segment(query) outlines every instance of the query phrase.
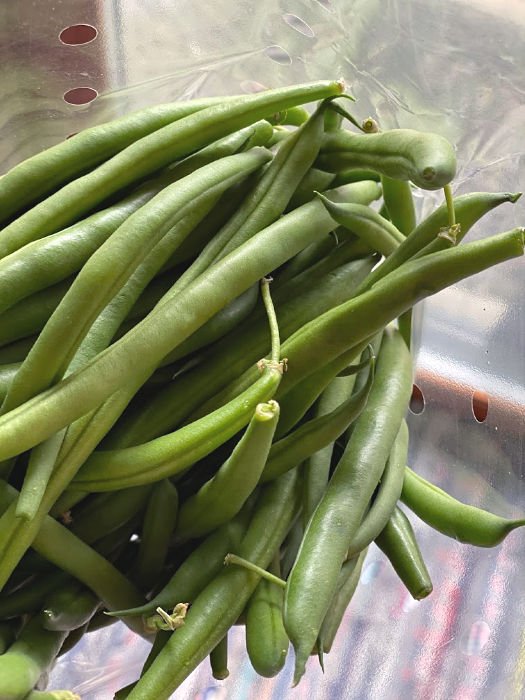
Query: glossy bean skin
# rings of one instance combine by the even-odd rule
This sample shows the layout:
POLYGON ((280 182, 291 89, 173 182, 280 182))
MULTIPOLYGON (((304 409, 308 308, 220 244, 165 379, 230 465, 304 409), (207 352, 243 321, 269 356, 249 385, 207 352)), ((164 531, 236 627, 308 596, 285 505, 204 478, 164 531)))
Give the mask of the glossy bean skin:
POLYGON ((510 520, 493 514, 489 512, 463 503, 457 500, 407 467, 405 471, 401 499, 415 514, 438 531, 458 541, 481 547, 492 547, 501 543, 510 532, 525 525, 525 519, 510 520))
POLYGON ((399 507, 396 507, 386 526, 375 541, 378 546, 387 556, 401 580, 415 600, 420 600, 430 595, 433 589, 431 579, 418 546, 410 521, 399 507))
POLYGON ((416 227, 416 217, 414 203, 410 183, 406 181, 393 179, 382 175, 381 183, 384 201, 391 222, 406 236, 416 227))
POLYGON ((285 628, 296 651, 295 683, 302 677, 306 661, 315 644, 324 618, 337 587, 337 579, 349 545, 357 530, 380 477, 407 408, 412 386, 412 375, 410 357, 404 342, 397 332, 387 332, 383 337, 373 386, 366 406, 355 425, 345 451, 334 472, 326 491, 309 521, 298 555, 287 582, 284 613, 285 628))
POLYGON ((403 478, 405 471, 405 465, 408 452, 408 428, 405 421, 403 421, 398 432, 378 487, 378 491, 374 498, 370 509, 366 514, 347 551, 348 558, 358 555, 362 551, 373 541, 385 527, 399 500, 403 486, 403 478))
POLYGON ((44 628, 53 631, 70 632, 87 624, 100 606, 100 600, 89 590, 74 582, 69 583, 57 589, 46 597, 40 616, 40 622, 44 628))
MULTIPOLYGON (((255 573, 240 567, 228 567, 196 598, 183 626, 170 639, 166 645, 129 695, 130 700, 166 700, 187 676, 210 652, 223 637, 228 629, 235 623, 257 585, 259 578, 255 573), (180 658, 180 663, 173 665, 173 658, 180 658)), ((239 549, 239 554, 262 568, 267 567, 284 539, 298 507, 299 495, 297 472, 290 472, 264 489, 256 506, 256 511, 239 549), (268 528, 268 522, 273 522, 273 528, 268 528)))
POLYGON ((325 135, 321 156, 318 160, 319 166, 333 172, 350 167, 372 169, 391 178, 411 181, 419 187, 430 190, 439 189, 453 180, 456 170, 456 159, 453 147, 447 140, 436 134, 416 131, 409 129, 393 129, 385 132, 366 134, 356 134, 342 129, 325 135))
POLYGON ((111 195, 132 183, 211 142, 281 109, 324 97, 340 94, 344 88, 340 82, 321 82, 240 97, 236 100, 214 105, 169 124, 125 148, 95 170, 69 183, 4 228, 0 253, 2 257, 32 240, 54 232, 74 222, 111 195))

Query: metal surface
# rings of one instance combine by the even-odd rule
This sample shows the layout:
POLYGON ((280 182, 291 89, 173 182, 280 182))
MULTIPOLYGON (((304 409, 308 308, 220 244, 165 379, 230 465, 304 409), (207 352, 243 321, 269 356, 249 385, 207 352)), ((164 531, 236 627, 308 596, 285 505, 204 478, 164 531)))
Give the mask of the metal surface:
MULTIPOLYGON (((524 188, 525 78, 525 6, 522 0, 445 0, 437 4, 419 0, 270 0, 264 3, 219 0, 205 4, 188 0, 74 0, 4 0, 0 5, 0 171, 85 127, 149 104, 194 96, 242 92, 313 79, 344 76, 357 100, 354 111, 358 117, 375 116, 384 128, 399 126, 433 130, 450 138, 457 148, 459 169, 454 191, 518 191, 524 188), (68 46, 58 39, 63 28, 82 23, 94 26, 99 34, 89 44, 68 46), (75 87, 92 87, 99 96, 87 106, 71 106, 62 97, 75 87)), ((525 579, 520 568, 525 556, 524 534, 517 530, 497 550, 479 550, 450 541, 415 522, 434 582, 434 594, 417 604, 408 597, 377 548, 369 553, 361 583, 322 675, 314 659, 300 687, 290 690, 291 664, 276 680, 257 680, 245 656, 242 630, 233 633, 229 680, 217 684, 204 668, 189 679, 175 697, 242 700, 267 698, 462 700, 516 699, 525 697, 525 579)), ((419 308, 416 329, 416 381, 424 394, 425 410, 411 417, 410 464, 458 497, 506 516, 524 512, 525 324, 522 262, 515 260, 443 292, 419 308), (478 424, 471 409, 474 390, 487 393, 488 419, 478 424)), ((113 627, 84 640, 80 646, 57 663, 49 687, 75 687, 85 700, 105 700, 137 675, 147 647, 124 628, 113 627)), ((471 232, 470 239, 525 223, 525 204, 501 206, 471 232)), ((417 198, 420 214, 426 214, 440 198, 439 194, 417 198)))

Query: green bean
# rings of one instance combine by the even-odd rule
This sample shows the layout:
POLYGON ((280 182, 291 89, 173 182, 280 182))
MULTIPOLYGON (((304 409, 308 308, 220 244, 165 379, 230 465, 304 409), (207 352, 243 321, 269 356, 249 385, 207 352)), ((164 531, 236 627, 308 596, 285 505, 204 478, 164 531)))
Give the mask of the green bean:
POLYGON ((14 363, 0 365, 0 400, 4 398, 11 383, 20 365, 19 361, 14 363))
POLYGON ((399 507, 396 507, 387 524, 375 541, 380 548, 386 555, 400 578, 414 599, 420 600, 431 594, 433 588, 431 580, 417 543, 410 521, 399 507))
POLYGON ((412 386, 412 375, 410 357, 404 342, 396 331, 385 333, 380 351, 374 382, 366 405, 354 427, 345 451, 332 476, 327 489, 308 524, 298 555, 287 582, 284 613, 285 628, 296 651, 295 684, 304 671, 304 666, 317 639, 321 625, 337 587, 337 578, 348 548, 358 528, 378 481, 408 405, 412 386))
MULTIPOLYGON (((46 517, 39 531, 33 541, 33 546, 38 553, 82 582, 96 593, 108 608, 123 608, 128 602, 128 607, 132 607, 142 603, 141 596, 132 584, 105 559, 52 518, 46 517), (125 603, 119 606, 118 602, 125 603)), ((1 483, 3 499, 12 500, 16 499, 16 490, 4 482, 1 483)), ((141 635, 142 629, 126 618, 126 622, 141 635)))
POLYGON ((238 324, 251 315, 258 299, 258 286, 254 285, 225 307, 163 359, 163 364, 174 362, 203 348, 214 343, 236 328, 238 324))
POLYGON ((306 122, 310 115, 306 109, 300 106, 296 106, 282 110, 269 117, 268 118, 271 123, 277 125, 286 125, 299 126, 306 122))
MULTIPOLYGON (((286 580, 295 561, 304 533, 304 528, 301 521, 301 517, 297 517, 291 528, 284 545, 284 551, 282 554, 280 563, 282 575, 286 580)), ((303 465, 299 465, 298 468, 300 472, 303 465)))
POLYGON ((148 602, 141 606, 125 610, 114 611, 108 614, 115 616, 131 616, 142 615, 147 616, 153 614, 157 608, 172 609, 179 602, 192 602, 207 585, 222 571, 226 554, 232 549, 237 550, 246 531, 250 509, 245 507, 241 513, 229 522, 218 528, 203 540, 177 569, 172 577, 162 589, 148 602))
POLYGON ((73 521, 70 528, 73 533, 88 544, 92 544, 104 536, 109 535, 120 528, 145 509, 151 494, 151 487, 148 485, 97 495, 84 506, 74 510, 72 516, 73 521))
POLYGON ((58 653, 67 633, 61 632, 51 632, 41 627, 39 620, 35 618, 24 627, 19 637, 4 654, 0 655, 0 697, 4 700, 24 700, 34 687, 42 674, 50 667, 58 653))
MULTIPOLYGON (((141 401, 136 412, 130 411, 112 433, 110 445, 125 446, 128 439, 132 444, 148 440, 171 429, 189 415, 193 417, 191 411, 204 404, 205 400, 259 359, 267 346, 267 324, 262 322, 262 307, 260 318, 255 313, 233 332, 200 355, 200 369, 191 370, 182 375, 160 392, 146 405, 141 401)), ((288 286, 281 293, 278 286, 272 293, 272 298, 282 299, 282 305, 277 306, 280 334, 285 338, 308 321, 349 297, 370 270, 370 260, 362 260, 340 267, 325 276, 313 287, 307 273, 298 285, 288 286)))
POLYGON ((246 241, 259 231, 273 223, 283 212, 297 185, 318 154, 323 132, 323 109, 319 108, 314 115, 282 144, 273 160, 229 220, 222 227, 190 267, 179 279, 166 296, 166 300, 178 293, 205 271, 208 266, 216 262, 246 241))
POLYGON ((331 202, 320 194, 316 193, 326 207, 332 218, 345 228, 359 237, 368 246, 386 257, 395 251, 404 238, 403 234, 392 224, 386 220, 368 206, 357 204, 339 204, 331 202))
POLYGON ((18 341, 14 341, 6 345, 0 347, 0 360, 1 364, 19 363, 23 361, 32 346, 36 340, 37 336, 33 335, 19 339, 18 341))
POLYGON ((29 461, 17 502, 16 511, 16 517, 31 520, 35 515, 52 472, 66 433, 66 429, 62 429, 43 442, 32 449, 29 457, 29 461))
MULTIPOLYGON (((428 245, 433 247, 427 252, 438 252, 432 248, 437 245, 439 250, 445 250, 452 243, 445 238, 439 236, 440 231, 448 226, 449 217, 447 205, 443 204, 417 226, 393 254, 383 261, 369 277, 361 291, 371 288, 378 280, 383 278, 389 273, 396 270, 401 264, 410 259, 418 257, 428 245)), ((460 232, 457 238, 456 243, 463 237, 477 221, 494 208, 506 202, 516 202, 520 195, 508 193, 471 193, 454 198, 454 207, 457 221, 460 226, 460 232)))
POLYGON ((406 181, 393 179, 382 175, 381 182, 384 202, 387 209, 390 221, 395 225, 398 230, 407 236, 416 226, 416 217, 414 203, 410 184, 406 181))
POLYGON ((351 167, 347 170, 341 170, 337 172, 332 186, 337 187, 351 183, 363 181, 370 181, 370 180, 378 182, 380 181, 380 175, 374 170, 354 168, 351 167))
POLYGON ((103 308, 124 285, 136 268, 147 256, 150 246, 154 246, 183 218, 186 206, 201 195, 207 198, 219 193, 246 174, 258 168, 268 157, 267 151, 254 149, 249 153, 229 156, 202 168, 166 188, 124 222, 108 241, 99 248, 84 266, 19 370, 2 407, 3 412, 10 410, 56 381, 63 375, 74 353, 93 322, 103 308), (60 353, 57 348, 57 339, 61 339, 60 353), (71 318, 77 319, 74 326, 71 318))
MULTIPOLYGON (((46 439, 49 435, 97 405, 128 379, 137 375, 143 367, 169 352, 173 337, 177 334, 179 343, 201 323, 212 315, 217 306, 223 305, 253 282, 254 267, 258 273, 261 267, 276 267, 276 257, 290 257, 298 251, 291 237, 286 240, 286 254, 279 245, 269 246, 268 230, 280 230, 282 222, 295 211, 253 238, 219 263, 198 283, 176 297, 177 308, 186 306, 182 301, 191 299, 191 313, 175 320, 169 316, 170 304, 166 304, 96 358, 84 368, 56 386, 0 418, 0 459, 5 459, 46 439), (232 293, 230 272, 234 266, 237 289, 232 293), (218 291, 217 274, 220 275, 222 295, 218 291), (261 254, 246 256, 247 249, 261 254), (143 349, 147 352, 147 360, 140 357, 143 349)), ((306 325, 283 344, 283 354, 290 359, 290 347, 298 346, 303 350, 294 358, 294 373, 289 372, 285 380, 288 385, 307 375, 322 357, 328 361, 346 348, 370 336, 419 300, 457 281, 488 267, 523 254, 523 228, 433 254, 403 266, 403 270, 391 275, 368 292, 339 306, 306 325)), ((308 241, 302 228, 298 248, 306 247, 308 241)), ((314 202, 301 208, 309 208, 314 202)))
POLYGON ((38 611, 43 603, 47 595, 54 590, 69 577, 62 572, 53 571, 52 573, 40 575, 35 578, 31 577, 29 581, 23 586, 8 594, 0 596, 0 619, 7 619, 38 611))
POLYGON ((403 484, 403 478, 408 450, 408 428, 405 421, 403 421, 392 448, 375 497, 370 509, 364 518, 348 548, 347 555, 348 559, 355 556, 365 549, 379 534, 384 528, 393 512, 400 497, 403 484))
POLYGON ((339 82, 320 82, 268 91, 257 94, 244 96, 212 106, 167 125, 129 145, 93 171, 69 183, 4 228, 0 256, 10 253, 32 240, 54 232, 70 224, 113 194, 134 182, 211 142, 264 117, 273 112, 315 99, 336 95, 342 93, 343 85, 339 82))
POLYGON ((0 345, 4 346, 26 338, 35 333, 39 333, 60 303, 72 284, 73 279, 69 278, 21 300, 2 313, 0 317, 0 345))
POLYGON ((51 192, 61 185, 101 163, 139 139, 179 119, 223 101, 228 101, 229 98, 206 98, 202 99, 158 105, 141 110, 104 124, 94 126, 22 162, 3 176, 0 197, 2 213, 1 221, 6 221, 13 215, 51 192))
POLYGON ((385 132, 366 134, 357 134, 344 130, 329 133, 325 135, 320 157, 317 162, 318 166, 333 172, 350 167, 354 168, 369 168, 394 179, 409 180, 422 189, 429 190, 440 189, 454 178, 456 170, 456 159, 453 147, 446 139, 436 134, 417 131, 410 129, 393 129, 385 132))
POLYGON ((323 191, 329 188, 335 178, 334 174, 311 167, 306 173, 298 184, 293 195, 290 200, 287 209, 291 210, 306 203, 312 199, 315 191, 323 191))
POLYGON ((509 520, 493 514, 487 511, 462 503, 408 468, 406 468, 401 499, 415 514, 438 531, 458 541, 481 547, 491 547, 500 544, 510 532, 517 528, 525 525, 525 519, 509 520))
MULTIPOLYGON (((282 620, 282 611, 284 594, 282 589, 269 581, 261 579, 258 584, 247 605, 246 616, 246 649, 253 668, 259 675, 267 678, 276 676, 284 666, 289 646, 289 641, 282 620)), ((276 556, 269 568, 270 573, 280 576, 279 556, 276 556)))
POLYGON ((271 448, 266 465, 261 476, 261 482, 269 481, 279 476, 311 456, 319 449, 331 443, 345 431, 351 423, 355 421, 366 405, 373 384, 374 374, 374 362, 373 359, 370 366, 368 382, 359 391, 353 394, 332 411, 306 422, 285 437, 277 441, 271 448))
POLYGON ((341 570, 338 581, 338 588, 330 605, 330 607, 323 621, 319 634, 318 644, 323 653, 329 653, 338 630, 344 615, 353 596, 357 587, 366 555, 366 549, 359 554, 355 556, 344 563, 341 570))
POLYGON ((209 657, 213 677, 217 680, 224 680, 229 676, 228 663, 228 637, 227 633, 210 652, 209 657))
POLYGON ((149 497, 141 531, 139 550, 135 567, 135 579, 143 589, 149 590, 153 587, 162 571, 165 564, 169 546, 176 522, 178 513, 178 494, 174 485, 167 479, 154 484, 149 497))
POLYGON ((257 405, 247 428, 228 459, 220 468, 213 478, 202 486, 197 493, 184 502, 181 507, 177 524, 176 537, 178 542, 204 535, 235 516, 257 485, 266 463, 279 417, 279 405, 274 401, 257 405), (224 493, 228 493, 228 500, 224 500, 224 493))
POLYGON ((80 628, 87 624, 100 606, 100 601, 90 590, 77 583, 68 582, 46 597, 43 608, 40 614, 40 620, 43 627, 49 631, 68 632, 80 628))
MULTIPOLYGON (((228 567, 206 587, 193 603, 184 625, 174 634, 130 694, 130 700, 144 699, 150 697, 159 700, 166 700, 187 676, 210 652, 224 636, 229 628, 235 623, 257 585, 259 577, 252 572, 240 567, 228 567), (183 664, 173 664, 173 658, 185 659, 183 664)), ((275 555, 289 528, 298 506, 298 481, 296 472, 292 471, 264 489, 257 504, 255 514, 239 549, 240 555, 265 569, 275 555)))

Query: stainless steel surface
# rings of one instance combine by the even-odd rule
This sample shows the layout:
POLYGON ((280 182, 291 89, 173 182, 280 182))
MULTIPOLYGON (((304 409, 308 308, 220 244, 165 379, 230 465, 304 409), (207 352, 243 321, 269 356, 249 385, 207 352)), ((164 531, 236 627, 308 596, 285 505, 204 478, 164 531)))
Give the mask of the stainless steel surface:
MULTIPOLYGON (((218 0, 206 4, 188 0, 78 0, 4 1, 0 4, 0 171, 81 129, 145 105, 192 96, 248 91, 312 79, 344 76, 357 100, 354 111, 359 117, 376 116, 384 128, 399 126, 433 130, 450 138, 457 148, 459 169, 454 191, 491 190, 519 191, 524 188, 525 78, 525 4, 520 0, 444 0, 436 4, 420 0, 273 0, 263 3, 218 0), (58 38, 64 27, 83 23, 97 28, 97 37, 86 45, 65 46, 58 38), (92 87, 99 96, 87 106, 68 106, 62 95, 75 87, 92 87)), ((479 550, 452 542, 415 522, 434 582, 435 592, 422 603, 411 602, 377 549, 370 552, 360 585, 323 675, 312 659, 304 683, 291 691, 291 666, 276 680, 257 680, 246 659, 240 629, 232 636, 231 677, 222 684, 212 680, 206 668, 193 676, 175 696, 182 698, 316 698, 451 700, 513 700, 525 697, 525 580, 521 570, 525 555, 524 533, 517 531, 495 550, 479 550)), ((443 292, 419 308, 416 329, 416 381, 425 396, 425 411, 411 418, 410 464, 457 496, 505 515, 524 513, 525 323, 522 262, 515 260, 443 292), (489 402, 486 422, 477 423, 471 410, 474 390, 486 392, 489 402)), ((105 700, 137 674, 146 648, 123 628, 91 636, 56 665, 49 686, 75 686, 86 700, 105 700)), ((471 232, 471 239, 525 223, 525 204, 501 206, 471 232)), ((418 196, 419 212, 426 214, 441 196, 418 196)))

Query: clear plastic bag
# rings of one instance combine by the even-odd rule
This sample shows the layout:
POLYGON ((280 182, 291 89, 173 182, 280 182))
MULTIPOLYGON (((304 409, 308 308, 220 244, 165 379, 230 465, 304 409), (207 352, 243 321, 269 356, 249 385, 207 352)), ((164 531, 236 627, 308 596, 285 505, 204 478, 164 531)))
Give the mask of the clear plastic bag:
MULTIPOLYGON (((444 0, 436 4, 423 0, 270 0, 264 3, 224 0, 204 4, 188 0, 87 0, 74 2, 20 0, 1 4, 0 36, 3 55, 0 84, 1 170, 83 128, 150 104, 198 96, 245 92, 302 81, 343 76, 357 101, 353 109, 357 117, 375 116, 383 128, 404 127, 432 130, 447 137, 456 145, 459 167, 453 191, 519 191, 524 187, 525 79, 525 4, 520 0, 444 0), (58 39, 62 29, 79 23, 96 27, 97 37, 85 44, 69 45, 58 39), (62 97, 76 87, 92 88, 98 95, 90 104, 73 106, 62 97)), ((412 518, 434 581, 434 594, 418 604, 411 600, 378 550, 371 547, 359 587, 322 674, 315 660, 310 661, 304 681, 291 691, 291 659, 277 680, 259 680, 248 664, 241 627, 232 631, 229 680, 214 682, 205 663, 175 695, 181 698, 306 698, 463 700, 525 697, 525 584, 520 565, 525 555, 524 535, 518 530, 495 550, 480 550, 447 540, 412 518)), ((415 468, 466 501, 508 516, 524 512, 525 324, 522 260, 487 271, 438 295, 417 309, 414 333, 417 383, 423 395, 424 412, 410 416, 410 462, 415 468), (478 408, 488 405, 488 414, 480 423, 478 408)), ((50 677, 50 687, 72 687, 86 700, 104 700, 137 676, 148 646, 121 625, 85 637, 74 650, 60 659, 50 677)), ((501 206, 473 229, 470 239, 525 223, 525 206, 521 203, 501 206)), ((416 195, 419 212, 426 215, 442 195, 416 195)))

